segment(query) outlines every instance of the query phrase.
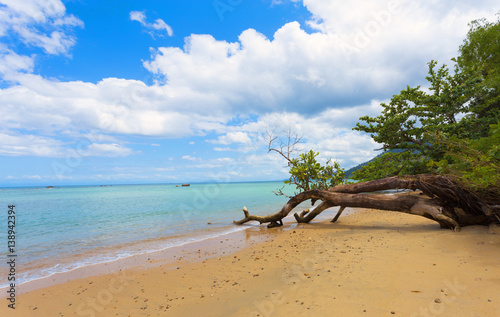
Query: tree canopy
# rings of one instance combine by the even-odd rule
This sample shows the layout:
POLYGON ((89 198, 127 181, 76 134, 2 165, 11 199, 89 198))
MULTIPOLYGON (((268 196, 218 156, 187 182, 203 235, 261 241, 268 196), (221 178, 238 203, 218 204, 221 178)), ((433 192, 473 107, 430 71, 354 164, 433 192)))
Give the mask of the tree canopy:
POLYGON ((315 159, 319 154, 319 152, 315 152, 311 149, 310 151, 299 155, 299 157, 291 160, 291 164, 289 172, 291 175, 289 180, 284 183, 296 185, 296 188, 302 191, 313 189, 327 189, 336 185, 344 183, 345 173, 338 162, 330 160, 328 160, 324 166, 315 159))
POLYGON ((446 65, 439 66, 435 60, 428 62, 427 89, 420 87, 407 87, 392 97, 389 103, 382 103, 382 113, 376 117, 363 116, 353 129, 370 133, 373 139, 382 146, 383 154, 372 162, 353 173, 352 179, 370 180, 399 175, 412 175, 426 173, 435 173, 446 174, 480 192, 500 187, 499 167, 500 163, 499 133, 500 129, 500 21, 492 23, 482 19, 470 23, 470 28, 466 38, 459 49, 459 56, 452 59, 453 71, 446 65))
MULTIPOLYGON (((284 139, 268 132, 268 152, 275 151, 287 160, 290 176, 288 180, 284 182, 285 184, 294 185, 299 192, 315 189, 325 190, 331 187, 345 183, 345 172, 338 162, 332 160, 331 157, 323 166, 317 159, 319 153, 312 150, 299 154, 298 157, 291 158, 292 153, 296 152, 296 146, 301 142, 301 138, 290 130, 284 131, 286 135, 284 139), (278 143, 277 147, 273 143, 278 143)), ((281 189, 274 193, 280 195, 285 195, 281 189)))
POLYGON ((459 50, 459 57, 452 59, 454 64, 452 72, 446 65, 439 66, 435 60, 428 62, 427 88, 408 86, 386 103, 382 103, 382 113, 376 117, 363 116, 353 129, 370 133, 373 139, 381 145, 384 153, 353 173, 350 177, 363 181, 358 183, 345 183, 345 173, 338 163, 329 161, 323 167, 316 159, 319 153, 312 151, 300 154, 297 158, 289 158, 301 138, 289 131, 285 141, 269 134, 269 151, 276 151, 288 161, 290 179, 284 183, 294 184, 299 191, 276 214, 265 216, 252 215, 244 206, 244 218, 233 223, 242 224, 251 221, 269 223, 270 228, 283 225, 282 219, 303 202, 310 200, 313 205, 320 200, 314 209, 307 209, 293 215, 298 223, 307 223, 328 208, 336 206, 340 207, 332 222, 336 221, 346 207, 357 207, 388 210, 422 216, 438 222, 442 228, 449 228, 458 231, 462 226, 494 224, 500 221, 500 22, 492 23, 482 20, 472 22, 467 36, 459 50), (390 189, 420 190, 422 195, 381 195, 373 193, 390 189), (279 140, 279 147, 273 147, 273 142, 279 140))

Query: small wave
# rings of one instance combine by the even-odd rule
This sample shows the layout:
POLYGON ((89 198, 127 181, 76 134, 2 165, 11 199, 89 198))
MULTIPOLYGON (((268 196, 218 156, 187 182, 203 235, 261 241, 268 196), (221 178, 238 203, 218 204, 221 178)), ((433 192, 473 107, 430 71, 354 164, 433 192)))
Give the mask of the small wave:
MULTIPOLYGON (((171 248, 180 247, 191 243, 195 243, 219 237, 233 233, 246 230, 246 227, 235 226, 226 228, 221 231, 213 232, 189 237, 170 239, 168 236, 163 242, 170 241, 167 243, 156 243, 155 247, 151 247, 145 250, 133 250, 127 249, 111 254, 106 254, 90 257, 74 262, 63 264, 59 263, 51 267, 41 269, 19 274, 17 280, 21 282, 17 283, 19 285, 51 277, 56 274, 66 273, 89 266, 104 264, 128 258, 134 256, 147 254, 155 252, 167 250, 171 248)), ((0 284, 0 288, 5 288, 9 286, 7 282, 6 284, 0 284)))

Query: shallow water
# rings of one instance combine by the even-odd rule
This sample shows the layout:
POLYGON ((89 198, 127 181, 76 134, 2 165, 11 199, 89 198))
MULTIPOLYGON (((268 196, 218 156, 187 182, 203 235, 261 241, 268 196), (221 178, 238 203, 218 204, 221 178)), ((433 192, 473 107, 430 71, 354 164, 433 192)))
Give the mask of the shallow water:
MULTIPOLYGON (((0 239, 6 245, 1 249, 0 256, 7 259, 7 215, 8 205, 15 205, 16 219, 16 282, 20 284, 92 264, 107 262, 134 255, 157 251, 245 229, 245 226, 234 226, 231 221, 243 218, 242 207, 246 206, 254 214, 269 214, 278 211, 287 200, 286 196, 276 196, 271 192, 282 186, 282 182, 254 182, 250 183, 193 184, 189 187, 177 187, 171 184, 161 185, 126 185, 48 188, 0 189, 0 203, 5 210, 0 239)), ((0 287, 7 286, 7 267, 3 264, 0 268, 0 287)))

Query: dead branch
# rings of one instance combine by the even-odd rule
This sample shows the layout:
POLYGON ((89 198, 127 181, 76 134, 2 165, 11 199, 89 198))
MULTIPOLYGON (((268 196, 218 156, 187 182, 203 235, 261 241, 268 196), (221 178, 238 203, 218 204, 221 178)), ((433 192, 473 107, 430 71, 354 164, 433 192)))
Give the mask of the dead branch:
POLYGON ((282 208, 279 212, 269 216, 254 216, 249 214, 248 210, 244 208, 245 219, 233 222, 240 225, 253 220, 263 223, 270 223, 269 227, 282 226, 282 219, 288 215, 292 210, 302 202, 308 200, 321 200, 320 204, 313 210, 294 215, 297 222, 309 222, 326 209, 335 206, 343 206, 332 221, 336 221, 345 207, 351 207, 368 208, 401 212, 422 216, 437 222, 444 228, 448 228, 458 231, 461 226, 480 224, 485 225, 496 221, 497 213, 495 216, 486 214, 483 210, 497 210, 495 206, 490 206, 474 194, 461 187, 452 180, 442 176, 432 175, 416 175, 418 176, 393 177, 362 183, 336 186, 327 190, 311 190, 300 193, 291 198, 282 208), (395 195, 363 194, 369 192, 385 191, 390 189, 398 189, 421 190, 427 197, 418 197, 414 195, 395 195))
POLYGON ((275 151, 287 160, 289 167, 293 163, 289 156, 296 150, 296 146, 301 142, 302 138, 296 132, 292 132, 291 128, 289 128, 288 131, 282 131, 287 134, 282 138, 274 135, 274 131, 270 132, 266 131, 268 142, 268 152, 275 151), (277 148, 272 144, 276 141, 280 142, 277 148))

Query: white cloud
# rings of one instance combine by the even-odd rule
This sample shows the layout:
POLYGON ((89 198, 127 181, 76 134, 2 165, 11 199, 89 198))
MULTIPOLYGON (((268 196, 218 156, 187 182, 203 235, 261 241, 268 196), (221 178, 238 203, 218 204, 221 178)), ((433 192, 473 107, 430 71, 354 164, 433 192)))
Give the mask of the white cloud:
POLYGON ((151 25, 152 28, 158 31, 162 31, 163 30, 167 32, 168 36, 173 36, 173 29, 161 19, 156 19, 154 23, 152 24, 151 25))
POLYGON ((129 15, 131 20, 133 21, 137 21, 141 23, 141 25, 144 25, 146 22, 146 16, 144 12, 140 11, 131 11, 129 15))
POLYGON ((196 157, 188 156, 190 155, 186 155, 181 157, 183 158, 181 159, 191 161, 196 161, 197 159, 196 157))
MULTIPOLYGON (((167 78, 165 83, 148 86, 139 81, 114 78, 106 78, 96 84, 83 82, 54 82, 34 75, 18 74, 12 78, 20 84, 0 91, 0 122, 4 128, 30 127, 34 130, 52 133, 64 130, 96 130, 105 133, 176 137, 204 135, 208 130, 223 134, 218 140, 222 145, 237 141, 228 132, 239 132, 225 125, 237 114, 256 114, 261 117, 280 112, 303 114, 311 117, 327 113, 333 119, 321 128, 345 126, 355 122, 353 114, 359 117, 372 101, 388 97, 415 79, 415 73, 425 72, 425 62, 444 51, 456 50, 460 41, 451 45, 437 38, 455 38, 465 35, 466 19, 441 21, 444 13, 434 13, 430 7, 421 5, 422 9, 412 18, 393 19, 385 35, 385 29, 373 44, 347 62, 341 48, 342 38, 336 33, 327 26, 324 33, 307 34, 296 21, 286 24, 276 32, 272 40, 251 29, 244 31, 237 42, 216 41, 211 35, 193 35, 187 38, 184 49, 169 47, 159 48, 144 66, 152 72, 167 78), (398 43, 401 36, 392 39, 390 35, 398 33, 404 26, 409 30, 413 25, 423 33, 418 36, 405 36, 414 40, 414 49, 398 43), (437 29, 426 26, 442 24, 450 26, 437 29), (425 18, 431 21, 420 27, 425 18)), ((340 5, 337 13, 323 2, 305 1, 306 5, 329 26, 337 15, 352 14, 354 7, 347 4, 340 5)), ((356 8, 361 18, 353 18, 361 29, 372 17, 371 12, 386 8, 386 3, 378 7, 374 5, 356 8)), ((29 60, 21 60, 17 68, 30 70, 33 66, 29 60)), ((145 15, 140 11, 130 15, 137 21, 144 21, 145 15)), ((486 10, 476 12, 476 17, 486 14, 486 10)))
POLYGON ((347 2, 338 0, 331 1, 317 0, 304 0, 303 3, 314 16, 307 24, 323 33, 332 34, 343 44, 343 50, 353 53, 350 57, 356 60, 367 57, 366 53, 373 54, 376 60, 393 62, 399 64, 403 62, 407 63, 413 60, 426 61, 432 58, 447 62, 449 58, 455 55, 459 46, 467 31, 469 22, 482 17, 493 18, 498 6, 494 0, 482 0, 471 2, 466 0, 437 2, 432 0, 416 1, 403 0, 377 1, 356 0, 347 2))
POLYGON ((12 176, 13 175, 9 175, 4 178, 7 180, 14 180, 21 179, 36 180, 40 180, 43 178, 39 175, 24 175, 20 177, 12 176))
POLYGON ((43 178, 39 175, 23 175, 22 178, 25 179, 36 180, 40 180, 43 178))
POLYGON ((60 157, 64 151, 63 144, 62 142, 51 138, 33 135, 18 135, 2 132, 0 132, 0 155, 11 156, 31 156, 54 157, 60 157))
POLYGON ((117 143, 91 143, 89 139, 83 139, 86 141, 77 143, 71 142, 63 142, 52 137, 48 137, 24 134, 16 134, 11 131, 0 132, 0 155, 9 156, 32 156, 60 158, 69 157, 86 157, 90 156, 113 157, 127 156, 135 153, 133 150, 117 143))
POLYGON ((15 82, 17 73, 31 73, 34 68, 35 54, 28 56, 19 54, 16 50, 22 45, 38 48, 42 49, 46 54, 59 55, 65 55, 70 56, 69 51, 75 45, 76 40, 72 32, 75 27, 83 27, 83 22, 74 16, 66 13, 65 7, 60 0, 28 0, 24 1, 12 0, 0 0, 0 81, 15 82))
POLYGON ((131 11, 129 15, 130 16, 130 20, 134 21, 138 21, 141 25, 147 29, 149 34, 154 38, 158 36, 162 37, 165 32, 169 37, 173 36, 173 29, 166 23, 161 19, 157 19, 152 23, 148 23, 146 20, 146 16, 145 12, 141 11, 131 11))
POLYGON ((175 171, 175 169, 171 167, 161 167, 157 168, 154 168, 155 171, 162 172, 168 172, 175 171))
POLYGON ((93 143, 88 146, 88 148, 84 150, 85 156, 98 156, 115 157, 119 157, 128 156, 133 154, 133 150, 122 145, 114 143, 110 144, 103 144, 93 143))
POLYGON ((96 130, 102 133, 132 134, 158 136, 177 137, 197 134, 204 130, 203 125, 219 125, 230 118, 230 114, 219 115, 210 113, 209 108, 203 113, 192 113, 190 107, 182 106, 169 95, 169 91, 164 87, 155 86, 149 87, 139 81, 110 78, 104 80, 96 84, 81 82, 54 82, 34 75, 22 74, 17 74, 16 78, 21 84, 0 91, 0 122, 4 128, 15 129, 21 127, 26 127, 46 133, 51 133, 63 130, 76 131, 96 130))
POLYGON ((172 89, 172 98, 189 98, 186 102, 194 112, 212 109, 226 113, 233 111, 260 113, 285 111, 303 113, 315 113, 330 108, 341 108, 368 103, 372 100, 386 98, 408 85, 415 85, 423 82, 427 68, 426 63, 432 59, 447 63, 453 57, 466 34, 468 22, 479 17, 491 15, 490 0, 481 0, 480 5, 449 2, 452 11, 427 1, 415 3, 403 2, 398 6, 388 3, 360 1, 349 2, 312 0, 303 2, 312 11, 317 32, 308 34, 298 22, 287 23, 277 30, 272 38, 267 38, 255 30, 249 29, 242 32, 236 42, 219 41, 210 35, 192 35, 186 39, 184 48, 161 47, 154 51, 150 61, 144 61, 144 66, 159 78, 165 78, 164 89, 172 89))
MULTIPOLYGON (((285 2, 287 1, 285 0, 272 0, 271 5, 279 5, 284 3, 285 2)), ((301 0, 288 0, 291 2, 296 3, 301 2, 301 0)))
POLYGON ((32 72, 34 68, 34 60, 32 56, 19 55, 10 49, 0 43, 0 78, 8 79, 15 76, 18 72, 32 72))
POLYGON ((214 147, 214 149, 213 147, 214 151, 222 152, 226 151, 230 151, 234 150, 229 147, 214 147))
MULTIPOLYGON (((258 151, 262 149, 262 134, 268 129, 282 130, 291 127, 305 137, 308 146, 351 165, 373 157, 374 142, 367 136, 350 130, 361 115, 376 115, 380 111, 379 102, 407 86, 422 83, 428 60, 435 59, 445 63, 454 55, 467 31, 467 23, 473 19, 491 16, 494 5, 492 0, 481 0, 471 3, 464 1, 424 1, 416 2, 402 1, 397 8, 389 2, 304 0, 304 4, 314 17, 308 22, 317 32, 307 33, 307 27, 295 22, 285 24, 269 38, 253 29, 244 30, 235 42, 216 40, 213 36, 194 34, 186 38, 184 48, 162 47, 152 50, 151 59, 144 62, 144 67, 158 77, 154 85, 148 86, 140 81, 106 77, 96 84, 82 81, 58 82, 29 74, 35 66, 32 57, 18 55, 9 47, 0 47, 0 73, 7 74, 14 85, 0 90, 0 126, 5 130, 0 152, 7 155, 63 156, 68 146, 52 137, 64 131, 67 136, 93 130, 102 135, 134 135, 173 138, 206 135, 208 131, 217 133, 211 143, 223 145, 214 151, 238 151, 263 162, 258 151), (230 122, 238 115, 256 115, 252 122, 235 126, 230 122), (19 134, 22 128, 40 136, 19 134)), ((0 7, 0 36, 14 31, 24 43, 43 48, 48 54, 66 54, 75 42, 70 29, 83 24, 78 19, 68 14, 60 1, 0 1, 8 5, 0 7)), ((122 156, 134 154, 133 150, 121 144, 119 140, 92 141, 89 149, 97 155, 122 156)), ((150 24, 144 12, 132 11, 129 19, 138 22, 153 34, 173 35, 172 29, 160 18, 150 24)), ((197 160, 185 155, 184 160, 197 160)))
MULTIPOLYGON (((286 140, 286 134, 290 130, 302 138, 302 142, 296 147, 300 151, 307 151, 311 149, 320 152, 323 162, 330 158, 339 161, 343 167, 350 167, 370 159, 379 154, 373 150, 379 147, 369 136, 351 129, 362 115, 376 115, 379 111, 379 103, 375 101, 369 105, 356 107, 348 109, 329 109, 316 115, 308 117, 295 113, 273 113, 261 116, 258 121, 237 127, 230 127, 229 130, 236 130, 252 137, 250 144, 255 145, 240 152, 249 153, 251 157, 259 156, 262 150, 267 148, 266 131, 286 140)), ((216 151, 230 151, 235 150, 230 148, 215 148, 216 151)), ((273 143, 273 147, 279 147, 279 139, 273 143)), ((285 161, 277 154, 276 159, 281 160, 282 165, 285 161)))
POLYGON ((192 167, 202 169, 209 169, 220 168, 223 166, 220 164, 204 163, 202 164, 197 164, 192 166, 192 167))
POLYGON ((218 162, 225 163, 229 163, 234 162, 234 159, 233 158, 229 158, 225 157, 227 158, 219 158, 215 160, 218 162))
POLYGON ((130 180, 146 179, 149 177, 148 176, 140 174, 130 173, 120 173, 118 174, 108 174, 110 175, 97 174, 90 177, 88 178, 95 180, 99 180, 114 181, 119 180, 117 181, 130 180))
MULTIPOLYGON (((68 54, 69 50, 75 43, 75 37, 70 33, 74 27, 83 27, 83 22, 73 15, 66 13, 66 9, 63 3, 59 0, 29 0, 25 1, 11 0, 0 0, 0 15, 0 38, 9 34, 14 35, 16 39, 27 45, 41 48, 48 54, 68 54)), ((11 44, 16 47, 16 42, 11 44)))
POLYGON ((219 136, 217 140, 207 140, 207 142, 218 144, 229 145, 229 144, 238 143, 248 144, 251 143, 251 140, 247 133, 239 131, 237 132, 230 132, 226 134, 225 135, 219 136))

